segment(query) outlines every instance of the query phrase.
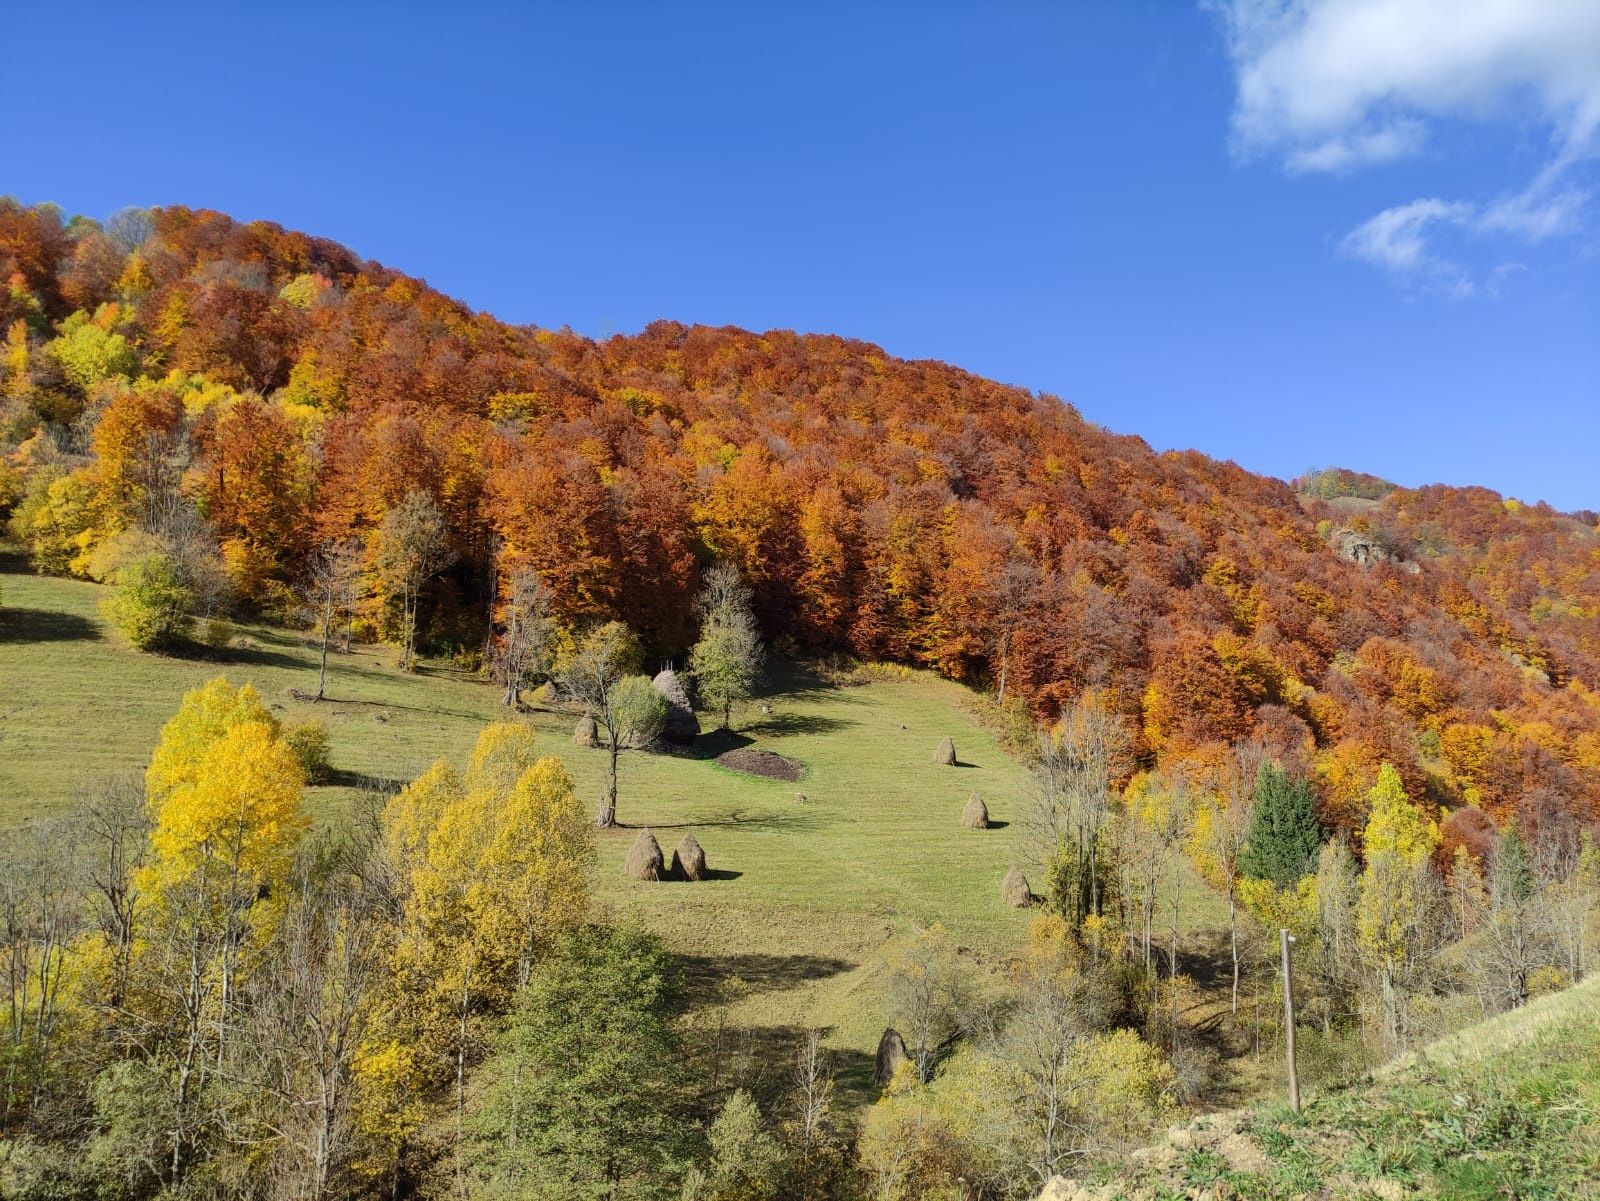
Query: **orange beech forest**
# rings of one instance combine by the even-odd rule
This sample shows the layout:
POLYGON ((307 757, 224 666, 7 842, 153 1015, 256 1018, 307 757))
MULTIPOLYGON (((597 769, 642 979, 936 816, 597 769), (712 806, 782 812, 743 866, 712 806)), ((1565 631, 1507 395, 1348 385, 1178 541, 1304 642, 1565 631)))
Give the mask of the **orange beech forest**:
MULTIPOLYGON (((568 331, 507 325, 326 240, 179 206, 122 215, 104 225, 0 200, 0 504, 38 571, 97 577, 97 552, 174 494, 193 506, 216 541, 230 606, 285 620, 321 547, 370 546, 391 511, 419 491, 442 513, 449 543, 416 602, 421 645, 433 654, 482 652, 513 573, 530 567, 549 589, 553 616, 570 630, 618 617, 637 630, 656 659, 681 657, 691 640, 701 571, 730 560, 755 589, 758 618, 787 654, 839 653, 924 666, 990 691, 1007 720, 1047 722, 1088 689, 1130 719, 1144 764, 1205 767, 1237 740, 1255 739, 1314 780, 1325 825, 1355 830, 1381 763, 1395 763, 1411 795, 1537 828, 1600 821, 1600 538, 1594 513, 1566 514, 1471 487, 1398 488, 1353 472, 1315 472, 1293 485, 1191 452, 1163 452, 1085 421, 1069 403, 839 337, 654 323, 636 335, 593 340, 568 331)), ((1481 814, 1446 820, 1446 844, 1482 839, 1481 814)), ((371 603, 361 618, 369 634, 393 636, 393 607, 371 603)))

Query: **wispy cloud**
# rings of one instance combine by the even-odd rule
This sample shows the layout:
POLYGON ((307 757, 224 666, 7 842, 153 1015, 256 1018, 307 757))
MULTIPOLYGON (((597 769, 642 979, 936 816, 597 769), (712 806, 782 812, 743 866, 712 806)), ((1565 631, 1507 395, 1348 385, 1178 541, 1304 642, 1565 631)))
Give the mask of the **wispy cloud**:
POLYGON ((1433 252, 1428 237, 1430 227, 1442 224, 1459 226, 1472 219, 1470 206, 1432 198, 1418 200, 1382 211, 1351 231, 1342 241, 1341 248, 1345 254, 1379 267, 1408 282, 1419 283, 1433 290, 1460 298, 1474 294, 1470 278, 1464 267, 1433 252))
POLYGON ((1204 0, 1223 20, 1238 85, 1232 125, 1232 149, 1242 158, 1274 157, 1291 173, 1340 173, 1415 156, 1428 145, 1430 131, 1440 119, 1483 120, 1512 116, 1544 126, 1551 144, 1547 160, 1534 178, 1506 195, 1462 201, 1423 198, 1392 206, 1358 226, 1341 242, 1344 252, 1407 279, 1467 278, 1465 269, 1434 252, 1429 238, 1444 227, 1470 235, 1498 235, 1532 243, 1580 230, 1588 218, 1591 194, 1578 178, 1600 153, 1600 0, 1204 0))

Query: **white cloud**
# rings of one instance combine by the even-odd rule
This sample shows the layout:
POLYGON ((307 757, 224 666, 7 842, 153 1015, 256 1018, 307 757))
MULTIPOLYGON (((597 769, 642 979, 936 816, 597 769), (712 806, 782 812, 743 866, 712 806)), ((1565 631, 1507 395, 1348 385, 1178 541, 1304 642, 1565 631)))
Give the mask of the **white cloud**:
POLYGON ((1233 128, 1241 151, 1279 153, 1306 168, 1338 169, 1363 161, 1381 161, 1420 148, 1426 118, 1479 117, 1528 104, 1552 126, 1564 150, 1589 143, 1600 125, 1600 5, 1593 0, 1232 0, 1222 8, 1239 85, 1233 128))
POLYGON ((1456 226, 1467 224, 1474 218, 1470 206, 1432 198, 1419 200, 1382 211, 1349 233, 1340 244, 1343 253, 1384 269, 1405 281, 1417 283, 1444 294, 1460 297, 1472 295, 1474 290, 1467 272, 1458 264, 1431 251, 1427 235, 1430 226, 1442 224, 1456 226))
POLYGON ((1358 166, 1395 160, 1406 157, 1420 149, 1425 139, 1425 127, 1422 122, 1413 120, 1397 120, 1382 128, 1358 131, 1324 140, 1313 146, 1292 150, 1287 153, 1284 165, 1292 172, 1340 172, 1358 166))
POLYGON ((1414 156, 1425 148, 1434 122, 1518 118, 1545 130, 1550 142, 1549 160, 1530 182, 1504 196, 1467 202, 1421 199, 1386 209, 1352 231, 1341 244, 1346 252, 1400 275, 1437 274, 1443 260, 1430 250, 1429 235, 1444 226, 1479 236, 1494 234, 1532 243, 1575 231, 1582 226, 1590 193, 1571 180, 1600 150, 1600 0, 1201 0, 1222 16, 1238 85, 1232 128, 1234 150, 1244 158, 1271 156, 1292 173, 1337 173, 1414 156))

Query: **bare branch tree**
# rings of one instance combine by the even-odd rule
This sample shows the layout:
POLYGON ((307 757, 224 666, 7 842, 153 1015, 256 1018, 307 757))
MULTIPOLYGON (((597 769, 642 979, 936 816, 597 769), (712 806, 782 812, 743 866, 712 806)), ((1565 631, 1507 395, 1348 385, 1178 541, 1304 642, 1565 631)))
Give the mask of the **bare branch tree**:
POLYGON ((502 701, 507 707, 516 708, 520 703, 520 692, 537 676, 550 670, 551 641, 555 627, 551 614, 551 593, 537 573, 529 568, 521 568, 512 573, 509 582, 509 591, 502 616, 502 631, 494 651, 494 675, 505 686, 502 701))
POLYGON ((362 561, 362 547, 357 539, 340 539, 321 543, 311 557, 310 570, 303 587, 302 597, 306 614, 319 637, 319 668, 317 688, 313 700, 322 701, 326 694, 328 658, 336 621, 346 609, 352 597, 353 586, 360 576, 362 561))
POLYGON ((412 490, 385 518, 378 532, 375 563, 380 583, 388 595, 399 602, 401 611, 401 671, 413 671, 421 594, 429 581, 455 561, 456 551, 450 546, 444 517, 433 497, 422 490, 412 490))

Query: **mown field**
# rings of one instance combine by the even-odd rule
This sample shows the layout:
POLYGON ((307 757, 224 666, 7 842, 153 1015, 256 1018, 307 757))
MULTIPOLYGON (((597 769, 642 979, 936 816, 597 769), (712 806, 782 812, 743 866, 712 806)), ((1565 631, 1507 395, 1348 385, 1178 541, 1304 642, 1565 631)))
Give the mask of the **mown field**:
MULTIPOLYGON (((618 830, 601 835, 594 892, 603 911, 644 922, 682 956, 696 1003, 695 1021, 729 1030, 728 1043, 752 1062, 785 1070, 777 1050, 809 1027, 826 1029, 850 1092, 865 1083, 885 1015, 881 967, 887 948, 918 925, 939 921, 977 958, 996 964, 1015 951, 1028 915, 1001 905, 999 881, 1016 859, 1017 820, 1026 774, 968 712, 966 690, 925 673, 881 672, 862 685, 836 686, 795 666, 777 666, 763 713, 753 706, 736 723, 736 733, 708 736, 688 754, 628 754, 623 759, 618 830), (632 882, 620 874, 625 850, 643 825, 654 830, 667 853, 689 831, 703 844, 717 878, 698 884, 632 882), (738 744, 769 748, 804 763, 806 775, 793 785, 732 772, 713 762, 715 754, 738 744), (996 827, 976 832, 960 826, 960 810, 971 792, 983 794, 996 827), (937 767, 934 750, 945 734, 954 738, 961 765, 937 767)), ((367 783, 408 781, 440 755, 460 764, 483 725, 506 716, 491 685, 434 662, 411 676, 398 673, 389 649, 364 647, 333 659, 328 701, 314 705, 293 700, 290 688, 315 689, 315 652, 297 633, 247 624, 229 650, 181 658, 142 655, 124 648, 98 615, 103 589, 93 583, 31 576, 16 557, 5 560, 0 618, 0 827, 16 828, 60 811, 97 778, 142 768, 161 727, 186 691, 217 675, 252 683, 282 718, 317 717, 329 723, 335 780, 307 792, 316 819, 334 823, 349 814, 367 783)), ((526 715, 547 751, 563 759, 587 807, 596 807, 604 781, 605 753, 574 746, 570 713, 540 710, 526 715)))

